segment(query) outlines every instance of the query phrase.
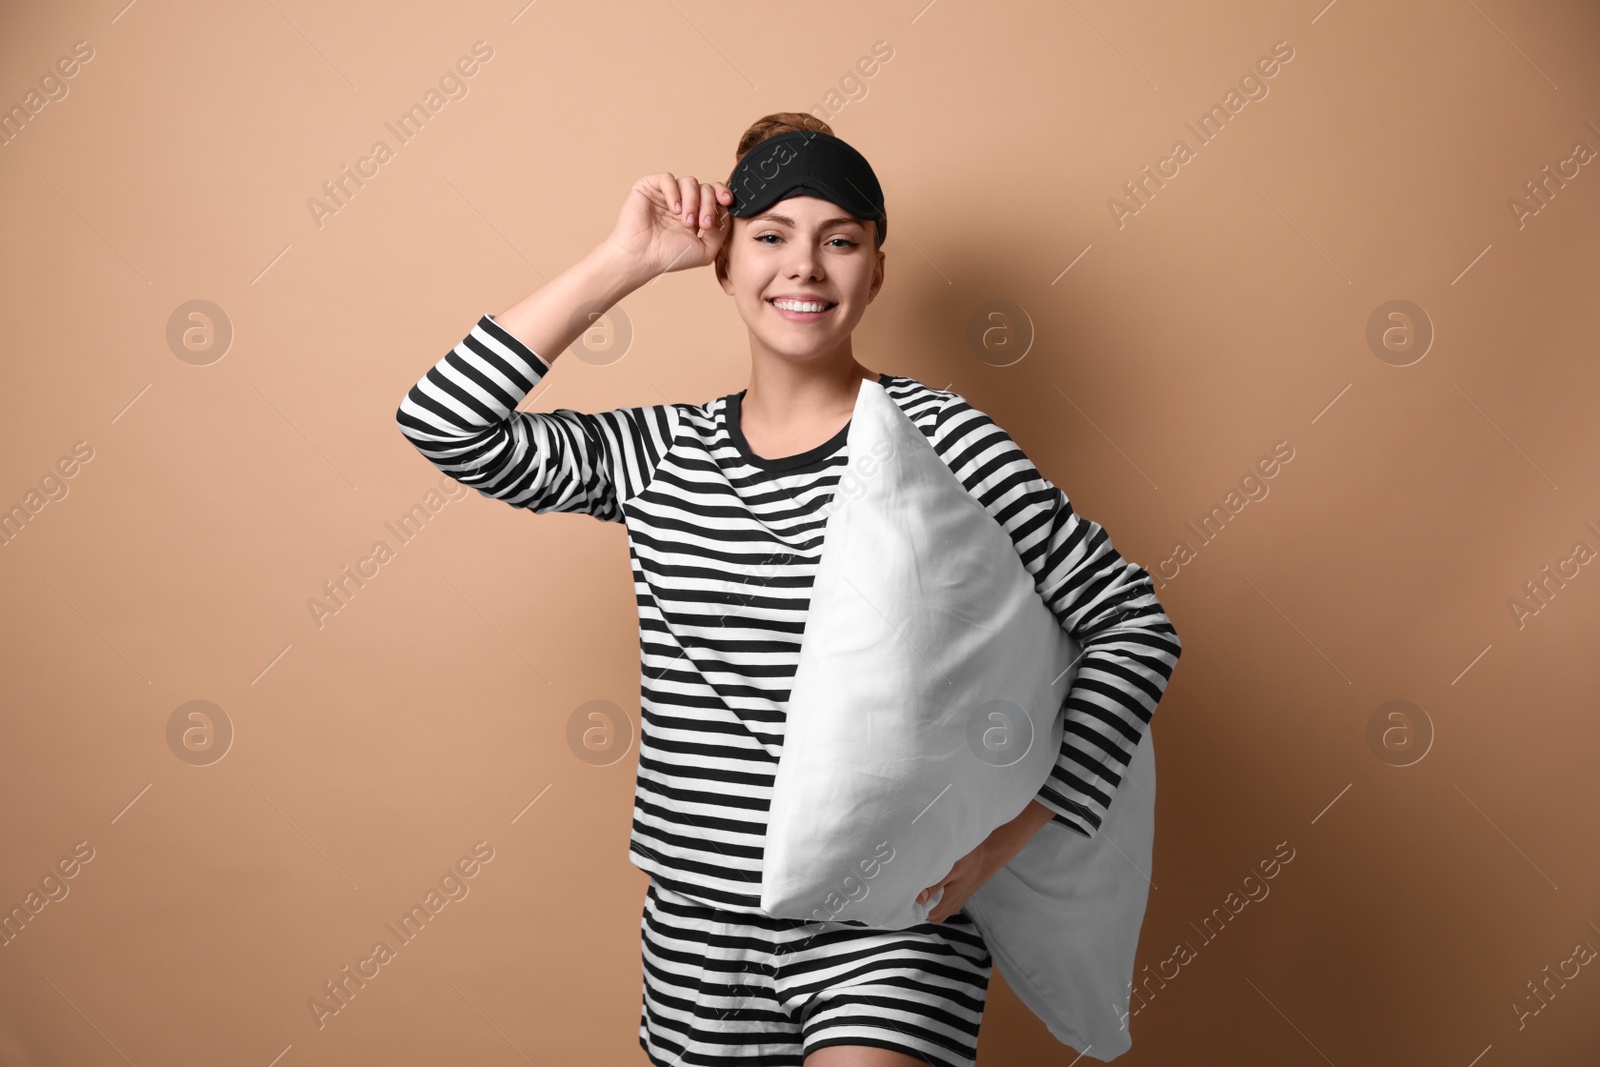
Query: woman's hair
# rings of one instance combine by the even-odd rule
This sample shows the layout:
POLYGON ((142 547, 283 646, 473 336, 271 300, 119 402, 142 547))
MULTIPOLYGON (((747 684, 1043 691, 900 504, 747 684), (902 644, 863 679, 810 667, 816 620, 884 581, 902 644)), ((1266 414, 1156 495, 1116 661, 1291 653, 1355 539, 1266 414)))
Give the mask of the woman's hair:
MULTIPOLYGON (((792 112, 780 112, 764 116, 751 125, 740 138, 736 150, 735 166, 749 152, 768 138, 787 132, 810 130, 836 136, 828 124, 810 113, 792 112)), ((731 227, 733 219, 729 217, 730 232, 719 250, 714 262, 714 268, 719 282, 726 279, 728 259, 732 243, 731 227)), ((874 249, 880 247, 886 232, 886 214, 875 220, 874 243, 874 249)))

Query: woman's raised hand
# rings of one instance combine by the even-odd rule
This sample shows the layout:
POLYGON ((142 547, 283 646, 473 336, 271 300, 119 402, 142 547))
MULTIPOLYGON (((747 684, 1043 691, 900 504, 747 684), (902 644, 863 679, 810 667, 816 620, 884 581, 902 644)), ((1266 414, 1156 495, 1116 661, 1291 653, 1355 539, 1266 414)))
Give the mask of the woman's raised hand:
POLYGON ((711 264, 731 231, 731 218, 727 212, 733 201, 732 191, 722 182, 701 182, 691 176, 676 177, 668 171, 640 177, 631 187, 608 243, 638 266, 640 273, 652 277, 661 274, 711 264))

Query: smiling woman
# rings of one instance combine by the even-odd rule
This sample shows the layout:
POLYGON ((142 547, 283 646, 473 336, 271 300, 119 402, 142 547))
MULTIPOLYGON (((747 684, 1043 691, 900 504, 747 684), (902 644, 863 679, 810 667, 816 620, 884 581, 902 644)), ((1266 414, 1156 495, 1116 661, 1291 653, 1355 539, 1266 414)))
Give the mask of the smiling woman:
POLYGON ((741 137, 728 183, 658 172, 634 182, 611 235, 581 260, 499 315, 487 314, 407 392, 395 416, 401 432, 436 468, 485 494, 532 513, 573 512, 627 525, 639 620, 640 688, 639 748, 629 859, 650 877, 641 917, 639 1044, 653 1064, 783 1063, 796 1067, 973 1067, 993 958, 964 902, 1047 821, 1092 835, 1175 664, 1180 644, 1142 569, 1119 556, 1098 524, 1079 516, 1000 427, 957 394, 904 375, 870 370, 855 359, 851 333, 884 283, 886 220, 882 191, 865 159, 811 114, 767 115, 741 137), (862 390, 878 390, 921 432, 955 479, 1004 531, 1050 611, 1083 649, 1052 774, 1021 816, 959 861, 938 883, 939 900, 925 923, 890 931, 845 918, 816 931, 804 920, 775 917, 760 910, 767 823, 801 646, 833 499, 852 492, 866 456, 850 454, 850 424, 862 390), (595 412, 517 410, 589 322, 589 313, 609 307, 662 273, 710 265, 750 333, 750 385, 708 401, 645 404, 595 412))

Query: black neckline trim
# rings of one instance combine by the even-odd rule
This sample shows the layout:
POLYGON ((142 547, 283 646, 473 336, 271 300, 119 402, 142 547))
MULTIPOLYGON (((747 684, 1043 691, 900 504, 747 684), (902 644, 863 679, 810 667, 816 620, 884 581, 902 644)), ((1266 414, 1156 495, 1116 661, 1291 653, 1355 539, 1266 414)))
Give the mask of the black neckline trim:
MULTIPOLYGON (((741 429, 741 412, 742 400, 747 388, 725 398, 724 415, 728 435, 739 455, 746 463, 767 471, 788 471, 805 467, 824 459, 845 442, 853 417, 831 438, 819 445, 800 453, 784 457, 766 458, 754 455, 741 429)), ((888 385, 895 376, 882 371, 878 378, 879 385, 888 385)))

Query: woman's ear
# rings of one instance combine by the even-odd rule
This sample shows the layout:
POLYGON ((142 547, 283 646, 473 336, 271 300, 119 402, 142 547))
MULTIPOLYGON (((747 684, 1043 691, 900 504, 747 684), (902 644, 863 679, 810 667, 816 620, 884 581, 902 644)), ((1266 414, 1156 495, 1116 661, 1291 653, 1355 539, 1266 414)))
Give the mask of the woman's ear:
POLYGON ((885 253, 881 248, 876 251, 876 262, 873 277, 869 287, 868 296, 868 304, 872 302, 881 288, 885 277, 885 253))

